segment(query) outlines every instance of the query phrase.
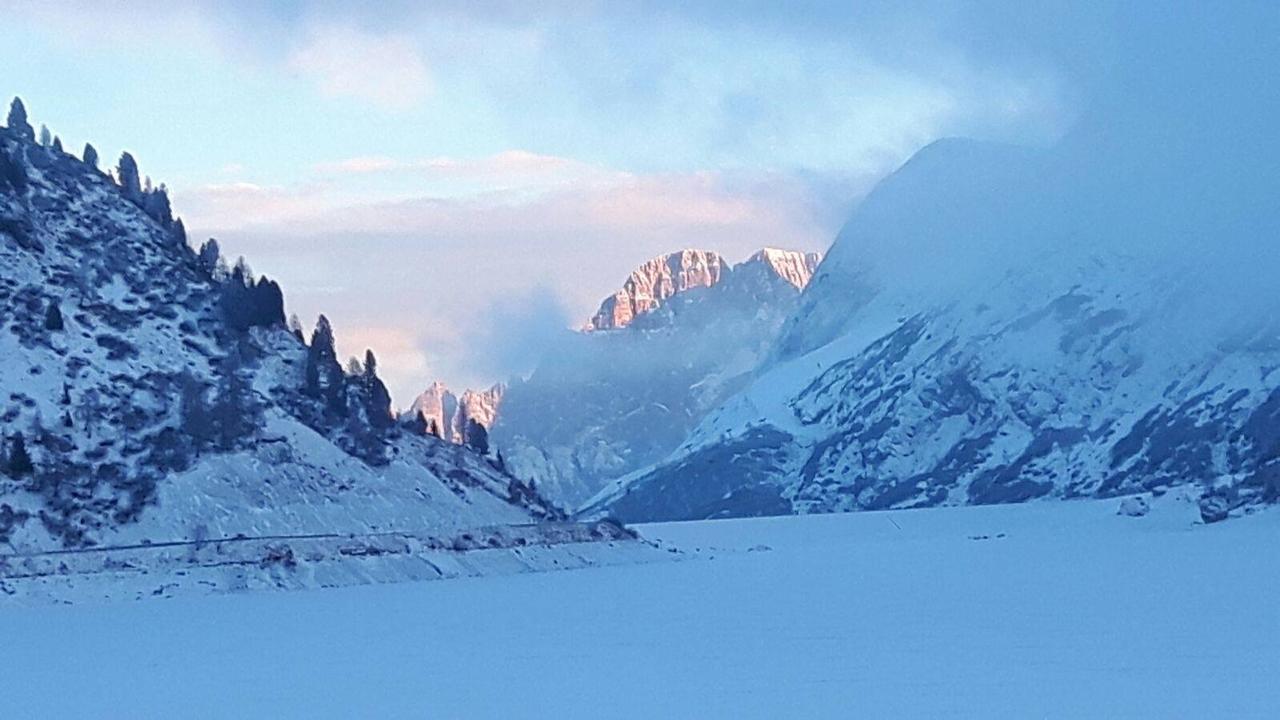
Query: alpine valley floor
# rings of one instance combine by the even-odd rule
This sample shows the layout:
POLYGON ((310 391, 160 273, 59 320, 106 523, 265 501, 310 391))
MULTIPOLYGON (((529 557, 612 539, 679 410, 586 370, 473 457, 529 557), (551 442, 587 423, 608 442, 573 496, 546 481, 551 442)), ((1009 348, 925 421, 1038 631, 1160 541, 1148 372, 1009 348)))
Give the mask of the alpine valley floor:
POLYGON ((641 526, 642 535, 683 552, 682 561, 418 583, 5 609, 0 612, 0 703, 5 717, 189 718, 500 718, 693 717, 1268 718, 1280 714, 1280 605, 1280 511, 1269 510, 1210 526, 1199 524, 1193 505, 1169 493, 1144 517, 1118 516, 1116 500, 720 521, 641 526))

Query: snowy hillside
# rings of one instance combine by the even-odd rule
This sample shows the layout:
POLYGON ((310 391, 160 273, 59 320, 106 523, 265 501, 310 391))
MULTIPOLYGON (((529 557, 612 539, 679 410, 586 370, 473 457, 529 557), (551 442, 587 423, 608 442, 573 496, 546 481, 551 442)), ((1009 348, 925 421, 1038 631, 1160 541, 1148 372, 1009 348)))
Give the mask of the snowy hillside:
POLYGON ((0 634, 6 641, 5 708, 12 717, 95 717, 104 714, 129 718, 347 717, 617 718, 1061 718, 1269 718, 1280 703, 1274 669, 1280 660, 1280 619, 1270 601, 1280 593, 1280 513, 1268 510, 1234 522, 1200 525, 1195 507, 1169 493, 1142 518, 1116 515, 1117 501, 1026 504, 669 524, 638 528, 681 561, 594 567, 570 573, 493 575, 469 580, 380 585, 294 593, 254 593, 127 603, 84 603, 69 607, 5 607, 0 613, 0 634), (66 692, 68 658, 92 659, 92 669, 76 675, 76 692, 66 692))
POLYGON ((925 148, 869 195, 841 233, 753 384, 712 412, 673 455, 612 485, 591 502, 589 511, 636 521, 1023 501, 1043 497, 1107 496, 1190 485, 1205 496, 1205 518, 1280 499, 1280 312, 1273 285, 1280 272, 1280 214, 1268 188, 1280 187, 1276 158, 1258 149, 1271 106, 1251 97, 1168 117, 1169 89, 1160 78, 1101 105, 1052 148, 1026 149, 965 140, 941 141, 925 148))
MULTIPOLYGON (((114 179, 90 163, 36 142, 17 106, 0 138, 0 393, 4 452, 0 456, 0 577, 33 577, 49 570, 35 558, 94 548, 190 542, 200 544, 303 535, 358 536, 394 532, 449 539, 472 532, 474 543, 505 543, 496 527, 558 519, 561 515, 527 486, 467 449, 403 431, 394 421, 373 353, 344 371, 333 356, 333 331, 322 317, 308 344, 299 328, 286 329, 280 287, 265 278, 255 279, 243 262, 229 269, 212 242, 193 252, 169 210, 165 190, 140 183, 135 162, 126 155, 114 179)), ((75 573, 89 568, 68 560, 75 573)), ((262 558, 243 556, 249 566, 262 558)))

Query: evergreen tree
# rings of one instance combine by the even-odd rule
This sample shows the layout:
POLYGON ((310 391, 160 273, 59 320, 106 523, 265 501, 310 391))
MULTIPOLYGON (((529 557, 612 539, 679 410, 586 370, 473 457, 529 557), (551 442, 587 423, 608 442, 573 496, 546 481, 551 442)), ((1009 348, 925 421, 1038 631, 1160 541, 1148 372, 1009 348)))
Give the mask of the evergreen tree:
POLYGON ((197 255, 197 265, 210 279, 219 280, 216 274, 218 263, 221 258, 220 247, 216 239, 210 238, 202 244, 197 255))
POLYGON ((174 220, 172 228, 172 234, 175 244, 181 247, 186 247, 188 244, 188 239, 183 220, 180 217, 174 220))
POLYGON ((291 314, 289 318, 288 325, 289 330, 297 339, 305 344, 305 334, 299 318, 296 314, 291 314))
POLYGON ((128 151, 122 153, 117 170, 118 180, 126 198, 136 203, 141 202, 142 198, 141 182, 137 162, 128 151))
POLYGON ((313 397, 319 397, 321 392, 319 374, 320 376, 319 365, 313 353, 309 352, 304 367, 304 392, 313 397))
POLYGON ((210 415, 220 449, 227 450, 233 449, 241 439, 252 433, 255 425, 252 421, 256 408, 249 383, 241 374, 240 369, 243 364, 239 350, 235 349, 222 361, 220 369, 220 380, 218 396, 211 409, 210 415))
POLYGON ((45 313, 44 325, 45 329, 51 331, 59 331, 63 330, 65 326, 62 314, 60 310, 59 302, 55 299, 50 301, 45 313))
POLYGON ((41 127, 39 137, 39 144, 44 147, 49 147, 52 141, 51 134, 46 125, 42 124, 41 127))
POLYGON ((62 143, 59 136, 54 136, 53 140, 52 145, 53 150, 60 154, 64 152, 62 143))
POLYGON ((253 325, 262 327, 283 326, 285 322, 283 292, 278 283, 264 276, 259 278, 253 289, 252 295, 253 311, 253 325))
POLYGON ((391 398, 385 385, 376 375, 377 362, 372 350, 367 349, 361 383, 361 387, 364 398, 365 414, 371 426, 378 429, 389 427, 394 422, 394 416, 391 409, 391 398))
POLYGON ((232 276, 233 280, 237 280, 243 286, 249 286, 253 284, 254 280, 254 275, 244 256, 240 256, 233 267, 232 272, 232 276))
POLYGON ((87 143, 82 154, 83 162, 90 167, 96 170, 98 169, 99 157, 95 148, 91 144, 87 143))
POLYGON ((18 161, 13 159, 4 151, 0 149, 0 188, 7 186, 16 191, 22 192, 27 187, 28 179, 25 167, 18 161))
POLYGON ((34 130, 29 123, 27 113, 25 107, 20 98, 15 97, 12 102, 7 119, 6 124, 10 131, 17 133, 20 136, 32 141, 35 137, 34 130))
POLYGON ((362 376, 364 372, 359 360, 355 356, 349 358, 346 371, 349 376, 354 377, 362 376))
POLYGON ((325 400, 326 408, 332 413, 339 415, 346 415, 346 406, 342 370, 336 358, 333 330, 328 320, 324 315, 320 315, 315 329, 312 334, 305 367, 305 389, 308 394, 325 400))
POLYGON ((182 431, 192 442, 197 449, 203 446, 213 439, 214 435, 213 421, 205 397, 205 386, 189 373, 184 373, 180 381, 180 414, 182 431))
POLYGON ((312 354, 323 360, 335 360, 334 337, 332 327, 326 316, 322 314, 318 317, 316 326, 312 334, 310 346, 312 354))
POLYGON ((8 470, 10 475, 15 478, 20 478, 31 474, 34 470, 33 462, 25 446, 25 439, 21 433, 16 433, 11 437, 8 461, 8 470))
POLYGON ((224 317, 229 325, 235 330, 244 331, 252 325, 252 301, 250 295, 250 287, 247 286, 246 273, 250 273, 242 257, 232 270, 230 275, 221 286, 220 293, 220 302, 224 317))
POLYGON ((159 188, 144 190, 142 205, 144 212, 158 223, 164 227, 169 227, 173 224, 172 210, 166 187, 162 184, 159 188))
POLYGON ((469 419, 465 427, 464 434, 464 442, 466 445, 482 455, 488 455, 489 449, 488 432, 482 424, 473 419, 469 419))
POLYGON ((424 413, 420 410, 403 422, 412 435, 424 435, 429 434, 430 428, 424 413))

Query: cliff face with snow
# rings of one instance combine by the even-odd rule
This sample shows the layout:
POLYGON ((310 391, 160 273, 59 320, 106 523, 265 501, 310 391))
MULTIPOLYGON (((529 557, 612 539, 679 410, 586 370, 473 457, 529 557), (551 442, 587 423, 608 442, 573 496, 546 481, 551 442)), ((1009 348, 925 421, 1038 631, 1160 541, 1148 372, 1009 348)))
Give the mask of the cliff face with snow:
POLYGON ((839 511, 1162 492, 1186 484, 1205 497, 1206 519, 1280 499, 1280 318, 1270 285, 1280 272, 1276 205, 1262 188, 1277 188, 1276 165, 1240 147, 1217 149, 1193 122, 1186 137, 1146 137, 1141 130, 1170 121, 1149 117, 1147 122, 1085 123, 1053 149, 1036 151, 965 141, 942 141, 923 150, 869 196, 840 235, 753 382, 711 412, 672 455, 613 484, 589 503, 588 513, 611 513, 628 521, 839 511))
POLYGON ((127 543, 327 533, 354 535, 389 531, 434 532, 445 538, 469 528, 530 521, 556 516, 537 495, 471 451, 401 431, 390 422, 388 399, 372 368, 346 376, 333 358, 284 328, 275 284, 253 280, 243 267, 229 273, 208 252, 197 258, 171 221, 135 197, 105 174, 58 149, 39 145, 17 128, 0 129, 0 427, 0 548, 26 553, 127 543), (257 312, 260 287, 273 312, 257 312))
POLYGON ((533 481, 544 493, 569 507, 581 502, 611 480, 661 458, 677 446, 708 409, 743 385, 765 353, 821 258, 819 254, 767 249, 732 267, 712 252, 684 251, 656 258, 637 269, 588 326, 593 330, 573 336, 548 355, 528 380, 514 382, 503 396, 490 438, 513 474, 533 481), (623 317, 603 312, 622 306, 644 310, 623 317))
POLYGON ((687 249, 655 258, 645 263, 631 273, 620 290, 604 300, 596 314, 587 323, 587 330, 605 330, 622 328, 632 323, 634 319, 659 307, 670 297, 692 289, 710 287, 718 283, 728 267, 723 258, 714 252, 687 249))
POLYGON ((747 261, 736 268, 738 271, 771 273, 784 280, 800 291, 807 287, 823 257, 820 253, 810 252, 806 253, 769 248, 765 248, 756 253, 747 261))

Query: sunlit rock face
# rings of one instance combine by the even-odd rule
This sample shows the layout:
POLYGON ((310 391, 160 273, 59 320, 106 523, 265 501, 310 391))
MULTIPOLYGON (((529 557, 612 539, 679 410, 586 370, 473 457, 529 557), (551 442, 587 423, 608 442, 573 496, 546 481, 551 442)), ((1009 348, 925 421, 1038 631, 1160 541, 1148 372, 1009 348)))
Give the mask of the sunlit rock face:
POLYGON ((421 417, 427 429, 433 429, 443 437, 445 432, 452 427, 453 419, 457 413, 458 403, 457 396, 446 387, 442 382, 436 381, 417 397, 413 401, 408 412, 411 417, 421 417))
POLYGON ((486 428, 491 428, 495 422, 506 388, 506 384, 498 383, 484 390, 465 389, 460 397, 438 380, 415 399, 408 410, 401 415, 406 421, 422 419, 421 427, 429 433, 454 443, 465 442, 467 425, 472 419, 486 428))
POLYGON ((727 267, 722 257, 715 252, 687 249, 652 259, 632 272, 621 289, 605 300, 586 326, 591 330, 606 330, 626 327, 638 316, 657 308, 670 297, 694 288, 712 286, 719 282, 727 267))
POLYGON ((685 250, 653 258, 632 272, 621 289, 603 301, 598 311, 587 323, 586 329, 590 331, 618 329, 631 325, 636 319, 661 307, 672 297, 691 290, 719 285, 735 274, 755 275, 756 282, 767 283, 780 278, 799 292, 808 284, 822 258, 820 253, 763 248, 744 262, 731 266, 717 253, 701 250, 685 250))
POLYGON ((822 259, 821 253, 791 251, 772 248, 765 248, 756 253, 747 261, 736 267, 735 271, 751 270, 755 265, 763 266, 766 272, 771 272, 786 281, 798 290, 803 290, 808 284, 822 259))

